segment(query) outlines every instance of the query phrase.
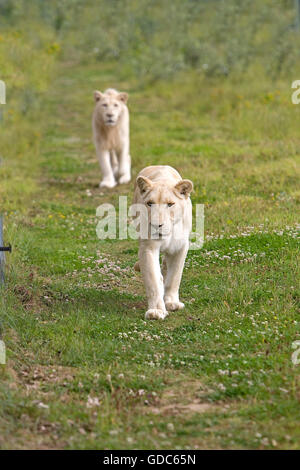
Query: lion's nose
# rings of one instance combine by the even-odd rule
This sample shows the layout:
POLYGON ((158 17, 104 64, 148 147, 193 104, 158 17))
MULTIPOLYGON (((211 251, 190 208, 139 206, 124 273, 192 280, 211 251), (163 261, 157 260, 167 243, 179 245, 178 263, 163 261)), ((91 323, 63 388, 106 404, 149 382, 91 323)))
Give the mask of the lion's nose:
POLYGON ((113 114, 107 114, 108 119, 109 118, 112 118, 113 116, 113 114))

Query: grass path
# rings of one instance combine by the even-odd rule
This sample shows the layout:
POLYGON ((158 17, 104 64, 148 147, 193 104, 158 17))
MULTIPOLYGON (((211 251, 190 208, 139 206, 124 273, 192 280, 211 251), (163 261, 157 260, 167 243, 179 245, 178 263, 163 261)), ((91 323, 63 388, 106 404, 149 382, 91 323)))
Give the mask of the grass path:
MULTIPOLYGON (((298 243, 296 225, 299 194, 296 162, 299 158, 299 139, 276 134, 264 139, 252 127, 256 118, 260 126, 265 104, 259 97, 251 109, 240 107, 240 98, 229 95, 226 85, 213 84, 199 90, 198 77, 191 76, 167 85, 163 82, 142 91, 134 80, 115 81, 116 70, 113 65, 61 63, 58 69, 58 76, 45 97, 40 115, 45 132, 34 163, 28 150, 24 151, 25 165, 35 183, 31 193, 8 211, 6 237, 14 244, 14 253, 10 260, 8 285, 1 306, 9 365, 2 371, 1 394, 0 447, 5 448, 95 448, 99 449, 232 448, 298 448, 300 437, 300 368, 291 363, 292 342, 299 339, 299 298, 298 243), (182 285, 182 296, 187 308, 161 322, 144 322, 145 299, 140 277, 132 271, 137 255, 137 244, 132 241, 98 241, 95 234, 97 206, 104 202, 117 203, 118 195, 132 192, 132 184, 101 192, 98 187, 100 175, 91 140, 92 90, 115 86, 130 92, 133 177, 147 164, 169 163, 195 182, 193 201, 205 203, 207 240, 202 251, 189 253, 182 285), (222 92, 223 99, 212 108, 208 101, 222 92)), ((284 103, 271 104, 270 113, 279 112, 284 103)))

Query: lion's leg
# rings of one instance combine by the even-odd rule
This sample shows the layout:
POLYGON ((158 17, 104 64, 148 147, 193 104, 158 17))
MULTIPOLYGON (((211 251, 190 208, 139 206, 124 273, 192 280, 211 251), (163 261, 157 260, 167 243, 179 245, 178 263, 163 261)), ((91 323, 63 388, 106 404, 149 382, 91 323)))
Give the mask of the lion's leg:
POLYGON ((114 175, 115 179, 117 179, 119 171, 119 167, 118 160, 116 153, 113 149, 111 152, 110 150, 110 158, 112 170, 114 175))
POLYGON ((131 178, 131 158, 129 154, 129 146, 126 144, 120 153, 119 158, 119 181, 118 179, 119 184, 125 184, 129 182, 131 178))
POLYGON ((165 305, 168 311, 172 311, 180 309, 184 307, 183 303, 179 301, 179 289, 181 281, 184 264, 188 249, 188 243, 181 250, 171 255, 171 254, 166 253, 165 258, 167 266, 167 271, 166 276, 164 282, 164 297, 165 305))
POLYGON ((141 244, 139 252, 139 263, 148 301, 148 309, 145 315, 145 318, 150 319, 164 319, 167 315, 163 297, 164 290, 162 274, 161 275, 159 260, 159 250, 150 249, 142 245, 141 244))
POLYGON ((102 181, 101 181, 99 186, 102 187, 113 188, 116 184, 116 183, 111 164, 110 155, 109 151, 100 149, 101 148, 97 148, 97 154, 102 173, 102 181))

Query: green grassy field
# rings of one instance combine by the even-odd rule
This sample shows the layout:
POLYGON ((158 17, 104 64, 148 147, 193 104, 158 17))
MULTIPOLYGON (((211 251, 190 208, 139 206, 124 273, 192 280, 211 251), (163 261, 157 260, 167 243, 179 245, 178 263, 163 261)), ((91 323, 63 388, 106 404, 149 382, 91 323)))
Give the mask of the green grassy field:
MULTIPOLYGON (((1 209, 5 216, 5 240, 13 244, 13 253, 7 257, 7 284, 1 291, 0 313, 3 337, 7 348, 7 366, 0 366, 0 448, 79 449, 164 449, 300 448, 300 365, 292 364, 293 342, 300 339, 299 322, 299 178, 299 109, 290 103, 291 80, 270 81, 257 70, 243 80, 208 78, 191 71, 144 86, 134 77, 121 73, 116 62, 77 61, 65 56, 55 59, 59 47, 54 37, 45 34, 41 48, 24 71, 28 81, 35 79, 40 92, 28 113, 14 110, 20 100, 17 92, 4 110, 0 193, 1 209), (148 164, 170 164, 194 182, 193 203, 205 203, 205 243, 202 249, 188 254, 180 294, 187 308, 169 315, 163 322, 145 321, 146 301, 140 275, 132 269, 137 259, 137 243, 133 241, 99 241, 96 236, 96 208, 103 202, 117 203, 119 195, 132 195, 135 175, 148 164), (99 190, 100 172, 91 139, 92 92, 109 86, 128 91, 131 122, 132 184, 108 190, 99 190)), ((19 79, 16 59, 6 79, 19 79)), ((16 51, 26 46, 21 39, 16 51)), ((32 54, 29 46, 23 53, 32 54)))

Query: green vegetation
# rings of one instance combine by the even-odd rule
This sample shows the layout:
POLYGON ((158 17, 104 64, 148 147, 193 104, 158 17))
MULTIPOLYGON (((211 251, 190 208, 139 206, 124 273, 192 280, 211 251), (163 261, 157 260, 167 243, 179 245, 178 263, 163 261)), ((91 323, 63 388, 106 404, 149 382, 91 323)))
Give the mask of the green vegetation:
MULTIPOLYGON (((0 79, 7 83, 7 105, 1 107, 0 207, 5 216, 5 239, 13 244, 13 253, 7 257, 7 283, 0 293, 1 332, 7 348, 7 366, 0 366, 0 448, 152 449, 179 448, 300 448, 300 366, 291 363, 292 343, 299 339, 299 236, 297 230, 300 196, 298 107, 291 104, 291 82, 300 77, 286 69, 297 33, 283 26, 293 23, 293 2, 276 2, 268 21, 241 43, 237 29, 232 35, 230 24, 219 39, 223 46, 214 59, 189 61, 180 49, 190 5, 206 13, 198 29, 196 12, 187 43, 206 44, 207 55, 213 49, 221 23, 216 7, 228 15, 236 2, 164 2, 162 10, 155 1, 146 15, 138 2, 128 1, 123 13, 120 2, 99 2, 99 17, 106 19, 98 28, 95 2, 58 2, 26 2, 30 21, 24 24, 24 2, 0 1, 2 25, 0 40, 0 79), (202 250, 189 253, 181 289, 186 308, 161 322, 144 322, 146 303, 141 278, 132 268, 137 258, 136 241, 99 241, 96 237, 96 208, 103 202, 117 203, 119 194, 132 194, 133 184, 106 191, 99 191, 100 172, 91 140, 92 91, 110 86, 130 92, 131 152, 133 163, 133 181, 140 169, 149 164, 170 164, 195 183, 193 203, 205 203, 205 243, 202 250), (225 75, 222 71, 236 37, 235 59, 225 75), (279 29, 282 48, 271 50, 271 40, 279 29), (178 69, 172 65, 177 52, 183 59, 178 69), (280 77, 274 78, 275 63, 282 65, 280 77), (209 71, 202 64, 222 64, 209 71), (251 48, 253 55, 246 65, 245 58, 251 48), (168 17, 170 4, 178 5, 168 17), (275 62, 281 49, 283 58, 275 62), (162 27, 169 18, 170 28, 162 27)), ((249 10, 249 24, 243 9, 244 26, 254 24, 255 8, 249 10)), ((266 0, 257 15, 271 7, 266 0)))

